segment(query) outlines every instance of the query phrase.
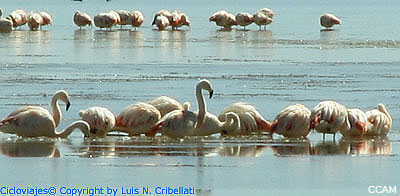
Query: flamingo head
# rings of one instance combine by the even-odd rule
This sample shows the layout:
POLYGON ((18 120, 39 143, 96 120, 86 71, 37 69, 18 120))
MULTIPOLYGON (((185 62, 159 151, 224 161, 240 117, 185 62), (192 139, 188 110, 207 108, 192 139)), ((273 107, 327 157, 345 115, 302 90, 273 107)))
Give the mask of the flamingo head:
POLYGON ((61 91, 57 91, 53 97, 53 101, 59 100, 64 102, 66 105, 66 110, 68 110, 70 106, 70 104, 69 97, 67 92, 63 90, 59 90, 61 91))

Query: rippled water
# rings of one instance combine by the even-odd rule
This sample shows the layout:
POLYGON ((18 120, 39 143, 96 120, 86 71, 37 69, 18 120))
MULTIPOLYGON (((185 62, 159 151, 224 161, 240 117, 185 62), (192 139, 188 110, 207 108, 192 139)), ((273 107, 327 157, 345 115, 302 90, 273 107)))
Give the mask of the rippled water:
POLYGON ((399 103, 400 61, 399 14, 400 4, 396 1, 316 1, 227 1, 159 1, 87 0, 82 2, 41 0, 2 0, 1 8, 5 14, 21 7, 28 11, 46 10, 53 15, 54 25, 32 33, 25 28, 7 33, 0 33, 0 116, 6 116, 17 107, 27 104, 41 105, 47 107, 53 93, 61 88, 67 90, 71 97, 71 110, 64 113, 61 129, 79 118, 78 111, 93 105, 103 105, 117 113, 126 105, 140 101, 146 101, 160 95, 169 95, 179 100, 195 103, 194 86, 200 78, 207 78, 212 82, 216 97, 207 101, 209 111, 215 114, 234 102, 245 101, 255 105, 267 119, 272 120, 280 110, 290 104, 301 103, 312 109, 320 100, 334 99, 348 106, 369 110, 384 102, 393 118, 393 128, 388 138, 350 140, 338 137, 334 143, 329 136, 324 143, 320 134, 311 133, 307 140, 291 141, 275 136, 273 140, 265 136, 230 138, 211 137, 174 140, 162 137, 151 139, 143 137, 135 138, 113 136, 102 139, 83 139, 79 133, 74 133, 68 140, 24 139, 0 133, 0 167, 4 178, 0 183, 5 185, 70 186, 111 186, 115 188, 122 186, 194 186, 198 195, 260 195, 265 193, 282 195, 315 194, 368 194, 369 185, 396 185, 399 168, 399 103), (111 9, 141 10, 145 16, 144 26, 135 30, 117 28, 111 31, 101 31, 96 28, 80 30, 72 24, 72 15, 78 9, 93 15, 111 9), (219 9, 252 12, 264 6, 276 11, 276 18, 266 31, 259 31, 257 26, 251 25, 248 32, 238 28, 226 33, 208 21, 208 17, 219 9), (153 13, 161 9, 179 9, 188 14, 193 26, 177 31, 156 31, 150 25, 153 13), (318 16, 328 11, 336 14, 343 22, 332 31, 320 31, 318 16), (58 159, 40 158, 25 158, 11 159, 7 157, 59 157, 58 159))

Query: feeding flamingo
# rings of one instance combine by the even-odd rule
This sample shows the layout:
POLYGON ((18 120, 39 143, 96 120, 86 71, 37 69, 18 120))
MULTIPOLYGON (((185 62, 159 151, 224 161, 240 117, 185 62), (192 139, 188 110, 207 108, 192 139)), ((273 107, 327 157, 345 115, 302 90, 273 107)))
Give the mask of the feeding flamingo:
POLYGON ((170 24, 172 28, 173 29, 177 29, 182 26, 185 25, 189 27, 190 27, 190 23, 189 19, 187 15, 179 11, 176 10, 171 13, 172 15, 172 22, 171 20, 170 24))
POLYGON ((160 113, 154 106, 147 103, 142 102, 138 102, 138 103, 130 105, 124 108, 116 118, 115 127, 109 131, 120 131, 125 132, 129 134, 129 136, 134 136, 148 133, 153 126, 158 122, 161 117, 160 113))
POLYGON ((62 131, 56 131, 56 129, 59 124, 62 117, 58 100, 62 101, 66 103, 66 110, 68 110, 70 103, 66 91, 62 90, 56 92, 51 101, 52 114, 47 110, 42 107, 38 106, 23 106, 12 112, 7 118, 3 119, 0 123, 0 130, 5 133, 16 134, 20 136, 27 137, 37 137, 41 136, 52 137, 66 137, 76 128, 80 129, 85 136, 89 136, 89 126, 86 122, 82 121, 77 121, 71 124, 69 127, 62 131))
POLYGON ((314 129, 318 132, 323 133, 323 140, 325 140, 325 134, 333 134, 335 140, 335 134, 340 130, 346 130, 350 129, 350 124, 348 120, 348 115, 347 108, 341 104, 334 101, 322 101, 314 107, 311 113, 311 120, 310 129, 314 129))
POLYGON ((41 24, 40 25, 40 29, 41 27, 41 26, 48 25, 52 25, 52 21, 53 23, 51 15, 49 13, 42 11, 43 12, 39 12, 39 13, 43 20, 41 24))
POLYGON ((235 103, 228 107, 223 110, 218 117, 220 121, 224 121, 224 117, 226 113, 230 112, 234 112, 235 113, 239 116, 240 124, 240 131, 235 132, 235 135, 248 135, 254 132, 271 132, 271 123, 264 119, 264 117, 259 113, 255 107, 247 103, 241 102, 237 102, 239 103, 235 103))
POLYGON ((172 13, 167 10, 160 10, 160 11, 156 13, 154 17, 151 25, 155 25, 156 24, 156 20, 158 16, 165 16, 168 20, 168 24, 172 23, 173 19, 173 17, 172 13))
POLYGON ((131 12, 129 19, 131 25, 136 28, 136 27, 140 27, 143 22, 144 22, 144 18, 143 14, 139 11, 135 11, 131 12))
POLYGON ((308 108, 301 104, 294 104, 296 105, 291 105, 285 108, 278 114, 273 122, 270 130, 274 133, 280 134, 286 137, 305 137, 309 134, 310 130, 310 118, 311 112, 308 108))
POLYGON ((41 25, 42 23, 43 25, 43 17, 38 13, 30 13, 28 16, 28 20, 27 22, 30 29, 31 30, 37 30, 41 25))
POLYGON ((89 108, 85 110, 80 110, 78 115, 82 118, 81 119, 85 121, 89 124, 90 128, 90 134, 94 136, 102 137, 106 136, 109 130, 115 126, 115 115, 108 109, 103 107, 95 106, 89 108))
POLYGON ((12 31, 13 26, 13 22, 11 18, 7 17, 5 18, 1 18, 2 16, 2 11, 0 8, 0 32, 5 32, 12 31))
POLYGON ((159 31, 161 31, 165 29, 166 27, 170 25, 168 18, 162 15, 160 15, 155 18, 155 23, 159 31))
POLYGON ((348 129, 343 129, 339 130, 343 136, 350 137, 361 136, 365 134, 367 130, 367 117, 365 112, 359 109, 348 109, 348 120, 350 124, 350 128, 348 129))
POLYGON ((370 136, 387 135, 391 128, 392 124, 392 120, 391 116, 387 110, 383 103, 379 103, 377 109, 374 109, 366 112, 368 123, 366 135, 370 136))

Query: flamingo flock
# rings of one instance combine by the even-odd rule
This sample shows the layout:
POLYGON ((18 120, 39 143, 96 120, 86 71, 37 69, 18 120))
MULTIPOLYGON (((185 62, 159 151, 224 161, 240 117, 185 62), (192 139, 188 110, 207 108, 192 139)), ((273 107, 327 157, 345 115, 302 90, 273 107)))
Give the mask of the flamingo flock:
POLYGON ((7 117, 0 121, 0 131, 24 137, 59 137, 64 138, 71 134, 73 130, 79 129, 85 137, 104 137, 113 132, 123 132, 131 136, 138 136, 142 134, 151 137, 160 134, 174 138, 181 138, 189 136, 205 136, 215 134, 223 136, 231 136, 261 134, 267 134, 271 136, 275 133, 290 138, 302 138, 307 136, 311 130, 322 133, 325 141, 325 134, 335 134, 339 132, 346 137, 381 136, 386 136, 392 127, 392 119, 384 104, 379 103, 376 109, 365 112, 360 109, 347 107, 337 102, 330 100, 320 102, 310 111, 307 107, 301 104, 290 105, 283 109, 271 122, 265 119, 262 115, 253 105, 242 102, 235 103, 222 110, 218 116, 208 111, 204 92, 208 93, 210 100, 215 92, 210 80, 202 79, 197 84, 195 88, 195 96, 197 100, 198 111, 191 111, 189 101, 182 104, 173 98, 166 96, 161 96, 147 102, 140 102, 129 105, 122 109, 117 117, 107 107, 95 106, 79 111, 80 120, 76 121, 62 131, 56 131, 62 117, 59 101, 64 102, 68 111, 70 104, 68 93, 64 90, 56 91, 50 103, 52 113, 43 107, 35 106, 23 106, 10 113, 7 117))
MULTIPOLYGON (((87 13, 80 11, 76 11, 73 16, 73 21, 80 29, 87 25, 92 28, 93 23, 97 28, 110 30, 115 26, 120 25, 120 29, 124 26, 129 25, 136 29, 142 25, 144 21, 144 15, 139 10, 129 11, 124 10, 116 11, 112 10, 108 12, 99 13, 93 16, 93 18, 87 13)), ((260 31, 264 25, 264 30, 266 30, 266 26, 272 23, 274 20, 275 12, 268 8, 263 8, 258 10, 253 14, 245 12, 240 12, 234 15, 224 10, 220 10, 216 12, 209 17, 209 22, 215 22, 216 25, 227 31, 231 30, 233 26, 241 25, 245 31, 246 27, 254 22, 258 26, 260 31)), ((49 13, 43 11, 37 12, 32 12, 28 13, 21 9, 13 11, 5 18, 1 18, 2 14, 2 10, 0 9, 0 32, 12 31, 13 29, 20 28, 27 23, 31 31, 32 30, 41 30, 42 26, 53 24, 53 19, 49 13)), ((190 28, 191 24, 188 16, 184 13, 178 10, 170 11, 163 9, 155 13, 151 26, 156 26, 159 31, 166 30, 170 25, 172 30, 179 30, 180 27, 185 26, 190 28)), ((341 20, 331 13, 326 13, 320 16, 320 24, 328 30, 331 30, 332 26, 337 24, 341 24, 341 20)))

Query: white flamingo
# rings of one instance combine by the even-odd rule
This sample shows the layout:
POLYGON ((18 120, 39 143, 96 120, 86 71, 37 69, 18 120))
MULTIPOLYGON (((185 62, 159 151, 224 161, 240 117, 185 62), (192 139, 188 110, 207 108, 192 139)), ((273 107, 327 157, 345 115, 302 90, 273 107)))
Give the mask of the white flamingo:
POLYGON ((89 124, 90 128, 90 132, 91 136, 105 137, 107 134, 109 130, 115 126, 115 115, 108 109, 104 107, 95 106, 89 108, 85 110, 80 110, 78 115, 82 118, 81 119, 85 121, 89 124))
POLYGON ((273 11, 267 8, 263 8, 259 10, 253 15, 253 17, 254 23, 258 25, 259 26, 259 30, 261 30, 261 26, 264 25, 264 30, 266 29, 266 25, 267 25, 273 22, 274 15, 275 15, 273 11))
POLYGON ((271 132, 271 123, 264 119, 264 117, 259 113, 255 107, 249 104, 241 102, 237 102, 239 103, 235 103, 228 107, 223 110, 218 117, 220 121, 224 121, 225 115, 225 114, 229 112, 233 112, 237 114, 239 116, 240 122, 240 131, 235 132, 235 135, 248 135, 254 132, 271 132))
POLYGON ((350 137, 361 136, 365 134, 367 130, 367 117, 365 112, 359 109, 348 109, 348 120, 350 124, 350 128, 348 129, 343 129, 339 130, 343 136, 348 137, 350 137))
POLYGON ((172 15, 172 22, 171 20, 170 24, 172 28, 173 29, 177 29, 182 26, 184 25, 190 27, 190 24, 189 17, 185 14, 180 11, 178 11, 176 10, 171 13, 172 15))
POLYGON ((217 26, 221 26, 222 27, 226 30, 231 30, 231 27, 235 25, 237 25, 236 17, 232 14, 224 10, 219 10, 221 11, 218 11, 208 18, 210 22, 213 21, 215 22, 217 26))
POLYGON ((92 27, 92 20, 90 16, 86 13, 80 11, 76 11, 78 12, 75 12, 73 19, 75 24, 76 24, 81 30, 82 26, 86 26, 87 25, 91 27, 92 27))
POLYGON ((392 124, 392 120, 391 116, 387 110, 383 103, 379 103, 377 109, 374 109, 366 112, 368 122, 366 135, 373 136, 383 135, 387 135, 391 128, 392 124))
POLYGON ((335 134, 340 130, 346 130, 350 129, 350 125, 348 119, 348 113, 346 107, 334 101, 322 101, 314 107, 311 113, 311 124, 309 128, 314 129, 318 132, 323 133, 323 140, 325 140, 325 134, 333 134, 335 140, 335 134))
POLYGON ((124 108, 116 118, 115 127, 109 131, 120 131, 125 132, 129 134, 129 136, 136 136, 142 134, 147 134, 154 125, 158 122, 161 117, 160 112, 154 106, 147 103, 142 102, 138 102, 138 103, 130 105, 124 108))
POLYGON ((162 117, 168 113, 175 110, 183 110, 183 106, 176 100, 170 97, 166 96, 160 96, 148 102, 148 103, 152 105, 159 110, 161 117, 162 117))
POLYGON ((166 27, 170 25, 168 18, 163 15, 160 15, 155 18, 155 23, 159 31, 161 31, 165 29, 166 27))
MULTIPOLYGON (((149 135, 154 135, 158 132, 160 132, 171 137, 180 138, 185 136, 196 135, 196 130, 201 130, 203 126, 208 118, 206 117, 212 117, 212 115, 206 115, 207 111, 205 101, 201 91, 206 89, 210 94, 210 99, 213 94, 213 90, 211 84, 208 80, 204 79, 199 81, 196 87, 196 96, 198 103, 199 111, 195 112, 184 109, 185 110, 175 110, 167 114, 163 117, 160 120, 152 129, 149 133, 149 135)), ((211 124, 204 127, 207 128, 212 125, 211 124)), ((202 132, 206 131, 204 128, 202 132)))
POLYGON ((79 128, 85 136, 89 136, 89 126, 86 122, 82 121, 77 121, 72 124, 66 129, 60 132, 55 130, 59 124, 62 117, 58 100, 62 101, 66 103, 66 109, 67 111, 70 105, 67 92, 62 90, 56 92, 51 101, 51 107, 53 112, 52 116, 49 111, 42 107, 38 106, 23 106, 12 112, 7 118, 3 119, 0 123, 0 130, 5 133, 16 134, 20 136, 27 137, 37 137, 41 136, 52 137, 67 137, 75 128, 79 128))
POLYGON ((36 29, 40 28, 41 24, 43 24, 43 17, 38 13, 30 13, 28 16, 28 20, 27 22, 30 29, 31 30, 38 30, 36 29))
POLYGON ((321 26, 325 27, 326 28, 330 28, 334 25, 337 24, 341 24, 341 22, 335 15, 328 13, 326 13, 320 16, 320 22, 321 26))
POLYGON ((131 25, 136 28, 136 27, 140 27, 144 21, 144 17, 142 13, 139 11, 132 11, 130 15, 130 16, 129 20, 131 25))
POLYGON ((238 25, 243 26, 245 30, 246 28, 246 26, 251 25, 249 24, 253 23, 254 19, 253 20, 253 15, 252 15, 248 13, 239 12, 236 16, 235 18, 238 25))
POLYGON ((308 108, 301 104, 294 104, 296 105, 291 105, 283 109, 276 117, 271 126, 271 132, 274 133, 280 134, 286 137, 305 137, 309 134, 310 130, 310 118, 311 112, 308 108))
POLYGON ((122 25, 130 25, 131 23, 130 19, 129 21, 131 14, 129 11, 123 10, 121 10, 117 12, 120 18, 120 22, 119 24, 122 29, 122 25))
POLYGON ((110 13, 100 13, 96 15, 95 15, 93 20, 96 27, 103 28, 110 28, 111 30, 112 26, 113 26, 119 23, 118 19, 119 17, 119 15, 112 12, 113 13, 109 12, 110 13), (116 16, 118 15, 118 17, 116 16))

